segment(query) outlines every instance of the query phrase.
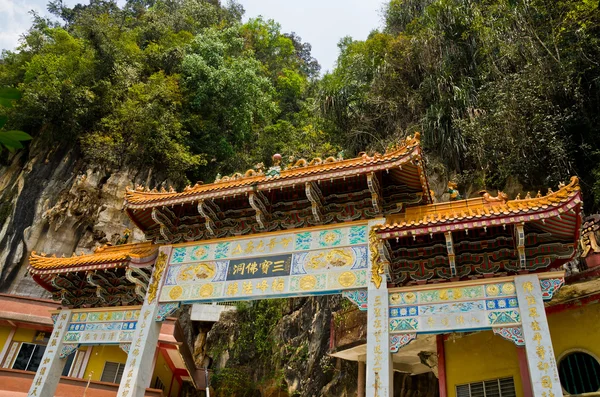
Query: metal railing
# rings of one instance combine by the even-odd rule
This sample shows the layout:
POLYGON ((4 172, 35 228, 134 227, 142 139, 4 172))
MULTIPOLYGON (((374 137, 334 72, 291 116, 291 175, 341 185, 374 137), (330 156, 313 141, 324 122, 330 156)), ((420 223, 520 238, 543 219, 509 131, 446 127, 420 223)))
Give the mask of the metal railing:
POLYGON ((226 306, 235 306, 241 303, 241 301, 229 301, 225 302, 219 302, 213 303, 213 305, 226 306))

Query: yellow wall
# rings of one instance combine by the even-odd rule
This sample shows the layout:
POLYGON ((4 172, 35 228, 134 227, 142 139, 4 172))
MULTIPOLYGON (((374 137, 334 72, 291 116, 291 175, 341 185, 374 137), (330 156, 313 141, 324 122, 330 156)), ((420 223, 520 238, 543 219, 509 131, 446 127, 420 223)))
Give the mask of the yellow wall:
POLYGON ((600 304, 592 304, 577 308, 571 308, 559 313, 548 316, 548 321, 555 354, 558 359, 563 354, 569 350, 576 349, 584 350, 600 359, 600 304))
MULTIPOLYGON (((169 389, 171 382, 172 376, 172 372, 169 367, 166 361, 161 352, 159 353, 157 358, 154 372, 150 387, 154 386, 155 380, 158 375, 165 387, 164 391, 166 396, 169 391, 169 389)), ((173 383, 170 396, 177 396, 179 389, 179 385, 176 379, 173 379, 173 383)))
MULTIPOLYGON (((96 381, 100 381, 103 369, 106 361, 121 363, 125 363, 127 359, 127 355, 117 345, 105 345, 103 346, 94 346, 85 371, 84 379, 88 379, 89 375, 93 372, 91 380, 96 381)), ((172 377, 172 373, 163 355, 159 353, 156 363, 150 386, 153 386, 157 375, 165 386, 165 394, 168 392, 172 377)), ((171 392, 171 396, 177 396, 179 391, 179 385, 176 379, 173 379, 173 384, 171 392)))
POLYGON ((126 363, 127 357, 126 353, 117 345, 104 345, 102 346, 94 346, 85 370, 84 379, 88 379, 89 375, 93 372, 91 380, 96 381, 100 381, 104 366, 106 361, 121 363, 126 363))
POLYGON ((447 392, 450 397, 456 395, 456 386, 462 384, 512 376, 514 379, 517 397, 523 397, 516 345, 499 336, 495 335, 490 330, 456 338, 453 342, 452 335, 445 343, 447 392))
MULTIPOLYGON (((33 329, 23 328, 18 328, 15 332, 15 333, 13 337, 13 341, 24 342, 37 342, 33 339, 35 339, 35 335, 37 331, 33 329)), ((46 336, 50 336, 49 334, 46 336)), ((39 340, 38 343, 40 342, 39 340)))
MULTIPOLYGON (((514 378, 517 397, 522 397, 522 387, 516 345, 488 331, 461 337, 457 337, 453 343, 452 336, 445 342, 446 356, 447 386, 448 396, 455 396, 456 385, 511 376, 514 378)), ((570 350, 583 350, 590 353, 600 359, 600 308, 600 304, 594 304, 576 308, 572 308, 547 316, 555 355, 557 359, 570 350)))
POLYGON ((0 351, 3 349, 9 336, 11 331, 12 331, 12 327, 4 326, 0 326, 0 351))

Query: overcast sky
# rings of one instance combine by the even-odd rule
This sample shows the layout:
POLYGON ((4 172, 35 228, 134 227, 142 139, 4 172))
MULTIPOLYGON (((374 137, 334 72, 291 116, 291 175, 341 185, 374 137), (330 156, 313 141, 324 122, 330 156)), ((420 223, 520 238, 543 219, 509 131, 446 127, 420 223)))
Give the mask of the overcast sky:
MULTIPOLYGON (((372 29, 378 28, 381 24, 380 10, 383 4, 383 0, 238 0, 246 10, 245 20, 261 15, 266 19, 273 19, 280 23, 284 32, 296 32, 305 42, 309 42, 313 49, 313 56, 318 59, 324 71, 332 69, 338 54, 337 44, 340 38, 348 35, 359 40, 364 40, 372 29)), ((0 49, 13 49, 18 43, 19 38, 28 28, 31 24, 30 10, 34 10, 43 15, 47 14, 45 7, 48 0, 0 0, 0 49)), ((65 4, 72 5, 83 1, 71 0, 65 0, 65 4)))

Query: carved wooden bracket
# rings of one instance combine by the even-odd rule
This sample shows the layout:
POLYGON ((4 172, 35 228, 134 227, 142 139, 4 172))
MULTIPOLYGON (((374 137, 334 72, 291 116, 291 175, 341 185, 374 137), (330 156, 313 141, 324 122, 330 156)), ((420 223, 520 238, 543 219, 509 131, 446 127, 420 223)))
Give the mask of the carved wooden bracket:
POLYGON ((314 219, 318 222, 323 222, 324 218, 323 216, 324 212, 324 199, 322 194, 319 188, 316 183, 312 182, 306 182, 305 187, 305 192, 308 199, 311 203, 312 212, 314 219))
POLYGON ((135 285, 135 291, 137 296, 143 301, 145 297, 149 280, 149 276, 141 269, 133 267, 129 267, 126 271, 126 278, 135 285))
POLYGON ((249 192, 249 201, 250 205, 256 212, 256 219, 261 229, 265 229, 267 220, 270 216, 267 209, 268 201, 266 197, 260 192, 249 192))
POLYGON ((525 269, 527 264, 526 260, 525 245, 525 241, 524 224, 515 224, 515 234, 519 264, 521 269, 525 269))
POLYGON ((160 226, 160 234, 166 241, 171 242, 175 242, 175 236, 171 231, 173 226, 171 222, 167 216, 158 209, 159 208, 153 207, 151 215, 152 219, 160 226))
POLYGON ((207 230, 210 235, 215 236, 216 234, 216 227, 215 225, 218 218, 214 211, 205 200, 201 200, 198 204, 197 208, 200 215, 204 217, 205 221, 205 226, 207 230))
POLYGON ((94 280, 94 273, 90 271, 90 272, 87 273, 86 278, 88 283, 93 286, 96 287, 96 295, 102 302, 107 303, 108 303, 108 297, 109 295, 107 290, 103 287, 102 287, 98 281, 94 280))
POLYGON ((382 211, 382 191, 380 185, 376 176, 372 171, 371 173, 367 174, 367 181, 368 187, 371 193, 372 203, 374 209, 376 214, 380 214, 382 211))
POLYGON ((448 257, 451 273, 452 276, 456 276, 457 272, 456 265, 455 253, 453 243, 452 233, 449 231, 444 233, 446 241, 446 246, 448 253, 448 257))

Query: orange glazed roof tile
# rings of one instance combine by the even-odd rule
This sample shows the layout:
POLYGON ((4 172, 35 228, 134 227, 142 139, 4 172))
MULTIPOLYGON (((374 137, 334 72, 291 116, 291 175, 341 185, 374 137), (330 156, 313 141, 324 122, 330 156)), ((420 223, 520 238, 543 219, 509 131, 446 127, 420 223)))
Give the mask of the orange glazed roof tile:
POLYGON ((541 220, 545 223, 547 218, 558 217, 563 213, 575 207, 580 207, 581 199, 579 181, 577 177, 572 177, 569 184, 554 192, 549 191, 549 195, 533 198, 519 199, 504 201, 497 198, 478 198, 413 207, 407 208, 405 213, 397 215, 388 216, 385 225, 375 226, 379 233, 390 233, 387 237, 393 237, 411 234, 437 233, 457 229, 467 229, 471 227, 483 227, 529 221, 541 220), (495 221, 499 218, 504 218, 507 220, 495 221), (458 223, 462 223, 461 227, 456 227, 458 223))
POLYGON ((94 253, 85 255, 66 257, 47 256, 44 254, 37 254, 34 250, 29 259, 29 271, 33 274, 59 273, 77 271, 111 268, 124 264, 134 263, 139 266, 146 266, 151 264, 158 251, 158 246, 154 245, 150 242, 128 244, 113 246, 106 246, 97 248, 94 253))
POLYGON ((399 147, 383 155, 377 154, 371 157, 366 154, 356 158, 345 160, 338 160, 331 157, 312 165, 303 160, 298 161, 304 163, 284 169, 278 175, 269 177, 262 173, 258 174, 252 170, 247 170, 246 175, 236 174, 231 177, 225 177, 213 183, 204 185, 200 184, 193 187, 187 187, 183 192, 149 191, 141 187, 134 189, 128 189, 125 196, 125 207, 135 209, 147 208, 158 205, 173 205, 208 198, 222 197, 251 191, 255 188, 262 190, 277 188, 294 184, 331 178, 338 178, 362 173, 388 169, 406 164, 412 160, 416 160, 415 164, 418 174, 415 181, 425 194, 429 195, 426 179, 424 173, 421 159, 420 134, 416 133, 414 137, 408 139, 399 147))

